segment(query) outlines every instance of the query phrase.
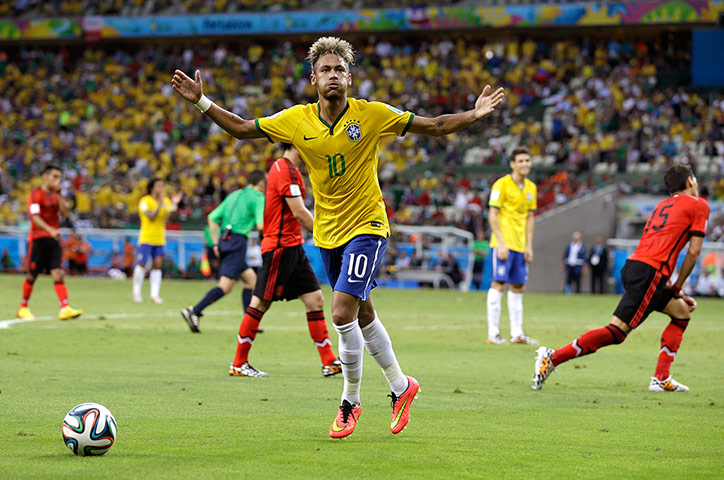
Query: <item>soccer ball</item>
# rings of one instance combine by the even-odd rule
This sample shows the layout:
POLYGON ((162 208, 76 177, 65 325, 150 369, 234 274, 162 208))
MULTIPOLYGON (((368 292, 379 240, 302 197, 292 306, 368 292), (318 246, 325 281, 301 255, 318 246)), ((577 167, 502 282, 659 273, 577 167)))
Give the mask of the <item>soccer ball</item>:
POLYGON ((69 450, 76 455, 87 456, 103 455, 111 448, 115 441, 117 432, 117 425, 114 417, 106 407, 96 403, 83 403, 71 409, 63 420, 62 433, 64 441, 69 450))

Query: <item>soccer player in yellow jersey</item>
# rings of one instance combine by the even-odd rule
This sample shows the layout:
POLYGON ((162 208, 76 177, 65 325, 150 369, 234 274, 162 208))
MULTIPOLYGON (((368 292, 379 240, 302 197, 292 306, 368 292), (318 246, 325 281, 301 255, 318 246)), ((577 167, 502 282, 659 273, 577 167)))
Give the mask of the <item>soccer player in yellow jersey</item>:
POLYGON ((329 430, 330 437, 341 438, 352 433, 361 414, 360 395, 363 349, 367 350, 381 368, 392 391, 392 433, 399 433, 409 421, 409 408, 419 389, 419 383, 412 377, 404 375, 398 363, 388 334, 375 311, 370 295, 385 252, 390 231, 377 174, 380 137, 412 133, 442 136, 459 130, 490 114, 504 99, 502 87, 489 95, 491 88, 486 85, 471 111, 431 118, 417 116, 382 103, 348 98, 347 91, 352 82, 350 66, 355 61, 352 46, 346 41, 333 37, 322 37, 309 48, 308 57, 311 67, 310 82, 317 89, 318 102, 306 105, 297 105, 265 118, 245 120, 211 102, 203 93, 200 71, 196 71, 194 80, 178 69, 171 80, 174 90, 234 137, 241 139, 266 138, 272 142, 291 143, 296 147, 307 167, 315 197, 314 240, 321 250, 329 280, 333 288, 332 311, 334 325, 339 337, 339 354, 343 365, 344 387, 337 415, 329 430))
POLYGON ((513 150, 510 160, 512 173, 497 180, 492 186, 489 203, 489 221, 493 233, 491 237, 492 259, 492 283, 487 295, 488 344, 501 345, 508 343, 500 334, 499 325, 502 297, 506 283, 510 285, 507 297, 510 325, 511 343, 526 344, 538 344, 538 341, 525 335, 522 328, 523 316, 523 305, 522 298, 528 276, 528 264, 533 261, 534 212, 537 207, 537 189, 534 183, 527 178, 531 168, 531 159, 529 151, 526 147, 520 146, 513 150))
POLYGON ((162 276, 162 266, 166 242, 165 233, 165 225, 170 214, 176 209, 183 195, 180 191, 171 199, 165 196, 165 183, 159 178, 153 178, 147 184, 147 194, 139 200, 138 211, 141 223, 138 244, 139 244, 137 262, 133 272, 133 301, 139 304, 142 300, 141 291, 145 273, 145 268, 150 257, 152 260, 152 268, 149 275, 151 303, 159 304, 163 302, 159 295, 162 276))

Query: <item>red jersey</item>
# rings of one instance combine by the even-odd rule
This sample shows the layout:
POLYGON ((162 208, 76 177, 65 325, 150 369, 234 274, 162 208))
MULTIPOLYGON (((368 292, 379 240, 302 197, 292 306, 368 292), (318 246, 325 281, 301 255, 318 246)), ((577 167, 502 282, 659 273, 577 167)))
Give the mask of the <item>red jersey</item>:
MULTIPOLYGON (((32 190, 29 196, 28 203, 28 208, 29 218, 35 215, 39 215, 48 225, 56 229, 59 228, 59 201, 57 192, 47 193, 39 187, 32 190)), ((37 226, 31 219, 30 224, 29 240, 44 238, 50 238, 51 236, 47 231, 37 226)))
POLYGON ((305 197, 305 186, 300 171, 288 159, 281 157, 274 162, 268 172, 265 199, 265 203, 263 237, 261 245, 262 254, 283 247, 291 247, 301 245, 303 241, 301 226, 294 216, 286 201, 288 197, 305 197))
POLYGON ((680 194, 668 198, 658 203, 650 215, 643 231, 639 245, 629 259, 643 262, 660 271, 668 277, 672 274, 681 251, 691 236, 705 236, 707 222, 709 214, 709 207, 706 200, 688 195, 680 194))

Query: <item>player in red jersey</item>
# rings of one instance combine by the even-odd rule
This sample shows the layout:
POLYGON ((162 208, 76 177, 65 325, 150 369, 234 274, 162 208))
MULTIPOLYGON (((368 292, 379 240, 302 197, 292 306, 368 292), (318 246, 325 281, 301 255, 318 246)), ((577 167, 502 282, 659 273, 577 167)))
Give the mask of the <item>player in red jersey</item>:
POLYGON ((59 193, 61 186, 61 169, 55 165, 47 165, 42 174, 43 182, 41 186, 32 190, 29 196, 28 209, 30 220, 30 229, 28 241, 27 268, 27 275, 23 284, 23 290, 21 304, 16 314, 17 318, 31 320, 35 318, 28 306, 34 283, 39 273, 50 273, 54 281, 54 288, 60 302, 59 318, 62 320, 79 317, 83 310, 76 310, 68 305, 67 291, 61 266, 62 258, 61 237, 59 215, 67 216, 70 210, 65 200, 59 193))
POLYGON ((625 291, 614 313, 610 325, 589 331, 571 343, 557 350, 542 347, 538 348, 533 379, 533 389, 540 390, 546 378, 555 370, 556 366, 573 358, 593 353, 600 348, 612 344, 621 344, 630 331, 640 325, 652 311, 659 311, 669 316, 671 320, 662 335, 658 362, 654 376, 650 379, 649 390, 653 392, 687 392, 689 388, 673 379, 670 374, 670 366, 675 358, 685 330, 697 304, 694 299, 682 294, 681 288, 698 260, 705 235, 709 206, 705 200, 698 198, 699 194, 697 181, 690 168, 684 165, 676 165, 669 168, 664 175, 664 181, 672 196, 658 203, 650 215, 637 248, 627 260, 621 272, 621 276, 625 291), (675 282, 669 284, 669 278, 673 272, 680 252, 688 241, 689 247, 675 282))
POLYGON ((292 300, 298 298, 305 304, 309 331, 321 358, 323 375, 328 377, 342 372, 341 364, 333 352, 323 310, 324 300, 318 280, 305 253, 303 246, 302 225, 311 232, 313 227, 313 215, 304 205, 305 187, 301 173, 297 168, 301 161, 300 153, 291 144, 282 144, 283 156, 275 161, 268 172, 265 203, 263 238, 261 244, 263 264, 258 273, 253 297, 240 325, 236 356, 228 371, 231 376, 268 377, 267 373, 257 370, 248 363, 248 355, 264 314, 275 300, 292 300))

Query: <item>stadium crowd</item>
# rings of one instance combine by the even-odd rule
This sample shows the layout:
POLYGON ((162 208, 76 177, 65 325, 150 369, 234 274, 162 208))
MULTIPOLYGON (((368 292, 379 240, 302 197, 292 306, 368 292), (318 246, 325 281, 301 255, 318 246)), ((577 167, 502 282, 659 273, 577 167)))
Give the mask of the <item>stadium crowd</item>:
MULTIPOLYGON (((500 173, 485 167, 506 166, 508 151, 518 143, 528 144, 536 162, 550 162, 549 174, 532 173, 538 185, 541 211, 616 180, 612 172, 657 169, 679 159, 711 175, 703 193, 717 199, 724 199, 724 131, 724 96, 657 86, 658 72, 689 68, 689 49, 679 42, 657 43, 580 40, 542 41, 513 37, 491 41, 440 40, 399 43, 381 38, 358 44, 357 66, 354 70, 354 96, 387 102, 427 117, 468 108, 484 83, 506 86, 506 107, 492 120, 445 138, 407 136, 387 140, 382 147, 380 174, 394 223, 462 224, 486 204, 488 188, 500 173), (544 106, 545 114, 532 117, 531 111, 544 106), (410 167, 420 167, 410 177, 410 167)), ((32 179, 47 161, 61 162, 65 171, 64 193, 72 199, 77 217, 99 227, 120 227, 137 218, 135 208, 149 178, 158 174, 186 194, 178 219, 200 219, 255 168, 268 166, 278 152, 265 142, 237 142, 171 95, 170 74, 177 67, 189 72, 201 67, 207 94, 246 119, 267 115, 290 105, 315 100, 304 59, 307 45, 282 43, 231 48, 221 43, 212 48, 164 48, 153 46, 131 50, 21 48, 0 52, 0 89, 6 93, 0 100, 0 223, 13 224, 24 221, 24 206, 32 179)), ((639 187, 647 187, 645 174, 639 187)))
POLYGON ((27 17, 87 16, 92 15, 115 16, 133 16, 159 14, 173 15, 192 14, 229 13, 247 11, 297 10, 310 6, 314 0, 241 0, 237 1, 223 0, 134 0, 130 1, 118 0, 16 0, 0 3, 0 16, 27 17))

